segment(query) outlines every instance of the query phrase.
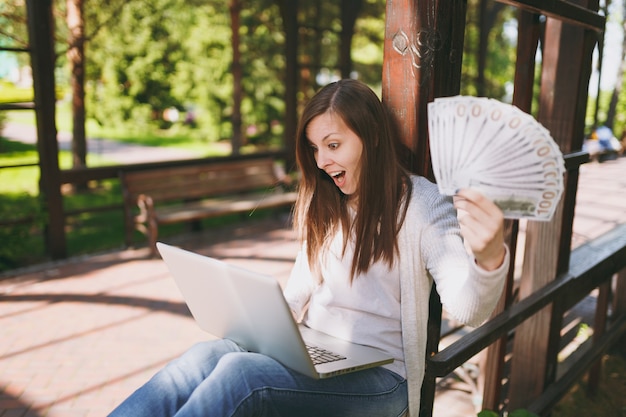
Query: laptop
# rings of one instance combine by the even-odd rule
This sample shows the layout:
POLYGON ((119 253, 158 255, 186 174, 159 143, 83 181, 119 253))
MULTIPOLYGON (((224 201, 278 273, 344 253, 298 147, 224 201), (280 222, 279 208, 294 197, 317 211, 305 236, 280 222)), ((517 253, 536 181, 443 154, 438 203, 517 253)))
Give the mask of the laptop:
POLYGON ((325 378, 391 363, 394 358, 379 350, 339 339, 296 323, 276 279, 267 275, 251 271, 208 257, 173 246, 158 242, 157 247, 177 285, 192 315, 200 328, 216 337, 230 339, 247 351, 265 354, 293 370, 317 379, 325 378), (322 353, 314 353, 317 348, 322 353))

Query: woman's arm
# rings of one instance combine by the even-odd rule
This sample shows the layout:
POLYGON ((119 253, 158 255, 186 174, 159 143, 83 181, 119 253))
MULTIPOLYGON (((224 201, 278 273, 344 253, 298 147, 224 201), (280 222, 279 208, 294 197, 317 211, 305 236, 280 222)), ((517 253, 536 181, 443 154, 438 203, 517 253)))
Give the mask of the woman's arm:
POLYGON ((308 263, 304 245, 300 252, 298 253, 288 281, 283 292, 286 300, 293 314, 297 321, 301 320, 311 295, 315 286, 313 278, 308 263))
POLYGON ((459 192, 455 208, 449 198, 440 195, 432 196, 429 205, 429 224, 421 238, 421 243, 426 263, 426 267, 434 280, 444 308, 459 321, 474 326, 478 325, 488 318, 499 298, 508 269, 509 257, 503 235, 503 216, 499 209, 475 190, 464 190, 459 192))

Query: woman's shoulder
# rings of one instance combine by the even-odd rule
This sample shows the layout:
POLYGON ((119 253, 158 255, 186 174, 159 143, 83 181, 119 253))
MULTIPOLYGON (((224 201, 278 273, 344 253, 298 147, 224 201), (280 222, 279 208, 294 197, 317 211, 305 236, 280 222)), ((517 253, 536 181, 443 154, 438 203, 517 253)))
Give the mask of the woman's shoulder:
POLYGON ((439 193, 437 185, 428 179, 422 176, 414 174, 410 174, 410 178, 412 185, 412 193, 411 198, 412 202, 417 200, 424 202, 424 198, 427 201, 431 201, 440 198, 441 196, 439 193))
POLYGON ((429 220, 433 216, 439 216, 442 212, 447 212, 452 206, 452 201, 451 197, 440 194, 437 185, 428 179, 422 176, 412 174, 410 178, 412 185, 412 190, 408 210, 414 214, 419 212, 422 216, 426 216, 429 220))

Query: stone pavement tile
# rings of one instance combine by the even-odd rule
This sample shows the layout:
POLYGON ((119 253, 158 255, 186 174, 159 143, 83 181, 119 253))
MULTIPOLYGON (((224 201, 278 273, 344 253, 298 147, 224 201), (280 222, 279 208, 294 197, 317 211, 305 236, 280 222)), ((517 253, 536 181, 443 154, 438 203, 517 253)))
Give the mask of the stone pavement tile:
POLYGON ((603 234, 610 230, 615 226, 626 222, 626 157, 617 160, 600 163, 596 162, 591 162, 582 166, 580 172, 579 186, 577 196, 577 201, 573 226, 573 246, 577 246, 603 234))
MULTIPOLYGON (((162 260, 145 258, 145 252, 139 251, 137 255, 115 260, 107 256, 93 257, 91 267, 84 262, 70 263, 32 272, 10 279, 0 281, 0 325, 3 334, 0 343, 0 416, 25 414, 29 409, 36 416, 54 417, 80 415, 88 416, 105 415, 167 363, 195 343, 211 337, 199 329, 192 319, 162 260)), ((265 225, 266 231, 253 224, 224 234, 234 236, 207 248, 206 243, 218 238, 210 235, 202 242, 185 241, 175 242, 276 276, 282 283, 286 280, 297 249, 290 230, 274 231, 276 224, 265 225)))

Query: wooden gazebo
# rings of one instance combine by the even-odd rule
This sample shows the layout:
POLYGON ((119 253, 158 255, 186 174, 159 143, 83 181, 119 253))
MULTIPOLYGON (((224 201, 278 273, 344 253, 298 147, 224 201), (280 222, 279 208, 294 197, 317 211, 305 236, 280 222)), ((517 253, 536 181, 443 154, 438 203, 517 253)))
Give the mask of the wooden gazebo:
MULTIPOLYGON (((484 408, 500 411, 524 407, 544 416, 572 383, 586 371, 598 372, 595 365, 603 353, 626 333, 626 235, 623 228, 611 232, 600 250, 583 247, 572 254, 571 245, 579 165, 588 161, 588 156, 580 151, 584 135, 584 122, 593 50, 606 20, 598 12, 598 0, 502 0, 519 9, 519 32, 513 104, 530 113, 533 101, 537 102, 536 117, 548 129, 566 156, 566 191, 554 219, 547 223, 531 222, 527 225, 522 273, 518 300, 513 300, 513 270, 497 311, 492 319, 443 351, 438 353, 441 313, 436 291, 432 293, 427 374, 423 389, 422 417, 432 415, 436 378, 447 374, 481 350, 488 349, 487 360, 482 372, 484 379, 484 408), (563 316, 569 308, 596 288, 599 292, 594 343, 582 356, 577 367, 567 370, 557 379, 557 355, 563 316), (541 38, 542 54, 539 97, 532 96, 537 72, 535 57, 541 38), (618 274, 614 284, 615 292, 609 297, 614 274, 618 274), (505 353, 512 358, 505 372, 505 353)), ((403 141, 411 151, 414 171, 430 177, 426 105, 436 97, 459 94, 466 7, 465 0, 395 0, 387 2, 382 89, 383 100, 397 119, 403 141)), ((30 43, 34 82, 41 178, 40 186, 48 217, 46 235, 49 253, 55 258, 65 257, 64 217, 61 184, 116 176, 120 167, 61 171, 59 167, 55 124, 51 0, 27 0, 30 43)), ((296 124, 297 44, 294 37, 287 36, 286 107, 291 110, 285 116, 287 158, 292 157, 296 124)), ((296 21, 298 1, 285 1, 285 27, 287 32, 298 30, 296 21)), ((509 244, 514 254, 517 246, 518 221, 508 221, 507 226, 509 244)))

